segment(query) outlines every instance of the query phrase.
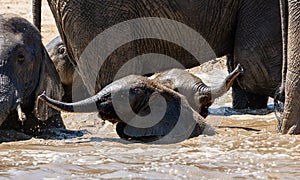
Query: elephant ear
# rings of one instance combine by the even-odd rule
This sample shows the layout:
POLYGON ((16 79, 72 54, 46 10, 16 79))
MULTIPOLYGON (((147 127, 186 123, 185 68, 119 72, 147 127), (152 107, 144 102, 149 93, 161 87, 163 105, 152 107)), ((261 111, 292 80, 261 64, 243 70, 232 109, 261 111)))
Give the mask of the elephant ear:
POLYGON ((54 116, 58 114, 60 114, 60 112, 48 106, 44 103, 40 101, 38 101, 38 96, 44 92, 48 96, 54 99, 61 101, 64 94, 64 92, 59 76, 53 63, 47 52, 43 46, 43 50, 42 54, 43 57, 41 61, 41 66, 39 76, 39 81, 35 94, 35 104, 34 111, 35 115, 39 120, 44 121, 45 121, 54 116))

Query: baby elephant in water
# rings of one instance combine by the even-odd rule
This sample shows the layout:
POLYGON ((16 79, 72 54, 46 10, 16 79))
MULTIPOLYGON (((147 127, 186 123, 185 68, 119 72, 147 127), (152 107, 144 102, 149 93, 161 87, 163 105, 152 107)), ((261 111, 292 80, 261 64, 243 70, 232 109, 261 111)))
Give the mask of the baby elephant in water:
POLYGON ((43 93, 39 98, 57 110, 71 112, 87 112, 98 111, 101 118, 117 124, 116 128, 118 135, 122 138, 140 140, 144 142, 154 141, 163 142, 178 142, 188 138, 197 136, 204 133, 213 134, 214 130, 209 125, 204 122, 204 118, 200 115, 207 116, 207 109, 212 103, 214 98, 218 97, 226 92, 230 87, 234 79, 243 71, 239 65, 236 70, 229 75, 221 86, 213 88, 207 86, 198 78, 183 70, 173 70, 158 74, 150 78, 134 75, 127 76, 116 81, 107 86, 96 95, 84 100, 74 103, 63 103, 49 98, 43 93), (198 113, 192 108, 190 104, 200 107, 198 113), (188 95, 184 97, 182 94, 188 95), (190 100, 186 98, 192 97, 190 100), (180 74, 173 74, 175 72, 180 74))
POLYGON ((149 78, 157 81, 162 84, 171 89, 178 92, 186 97, 193 109, 197 111, 201 115, 205 118, 208 116, 208 109, 212 104, 216 98, 220 97, 228 91, 239 74, 243 73, 243 69, 239 63, 236 68, 226 77, 222 84, 214 87, 210 87, 205 84, 200 78, 189 72, 185 70, 179 69, 173 69, 161 73, 157 73, 149 78))

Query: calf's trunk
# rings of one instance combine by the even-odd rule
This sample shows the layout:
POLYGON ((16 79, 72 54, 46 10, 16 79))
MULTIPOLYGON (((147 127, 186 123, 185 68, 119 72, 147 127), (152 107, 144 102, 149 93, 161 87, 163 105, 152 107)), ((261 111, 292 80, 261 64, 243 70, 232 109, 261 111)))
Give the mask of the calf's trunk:
POLYGON ((209 87, 204 84, 203 84, 201 88, 198 87, 200 94, 210 94, 213 100, 220 97, 226 93, 230 88, 232 85, 234 81, 238 76, 239 75, 244 72, 244 71, 240 64, 238 64, 236 68, 229 74, 221 84, 215 87, 209 87))

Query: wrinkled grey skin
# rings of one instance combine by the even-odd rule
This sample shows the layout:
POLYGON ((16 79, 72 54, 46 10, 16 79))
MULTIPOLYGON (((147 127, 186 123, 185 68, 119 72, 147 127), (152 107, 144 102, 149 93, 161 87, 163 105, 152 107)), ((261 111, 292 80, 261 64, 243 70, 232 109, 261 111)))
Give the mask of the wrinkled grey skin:
MULTIPOLYGON (((177 0, 130 1, 119 0, 115 1, 100 1, 88 0, 84 1, 76 0, 72 1, 62 0, 47 0, 55 19, 58 28, 72 62, 76 67, 79 62, 81 54, 92 40, 103 31, 116 24, 132 19, 142 17, 163 17, 181 22, 194 29, 202 35, 210 45, 218 57, 225 55, 231 55, 232 59, 228 63, 229 70, 232 71, 239 63, 245 68, 245 72, 233 86, 233 108, 265 108, 267 105, 267 96, 273 97, 276 90, 281 81, 282 55, 282 47, 280 21, 280 13, 279 2, 271 0, 254 0, 250 1, 240 0, 212 0, 190 1, 177 0)), ((182 48, 162 40, 146 39, 142 39, 126 44, 114 51, 106 61, 106 63, 101 67, 94 92, 97 92, 113 81, 114 76, 121 66, 130 59, 146 53, 160 53, 174 58, 180 62, 186 68, 190 68, 198 65, 198 61, 182 48)), ((40 0, 33 0, 33 4, 35 8, 35 15, 40 13, 38 10, 40 0)), ((89 78, 82 75, 82 79, 87 86, 89 78)), ((172 36, 181 37, 180 32, 172 32, 172 36)), ((37 15, 35 21, 39 21, 37 15)))
POLYGON ((189 70, 176 69, 172 69, 164 72, 155 74, 149 78, 155 80, 167 87, 185 96, 189 102, 189 104, 193 107, 195 111, 199 112, 200 115, 206 118, 208 114, 208 107, 213 103, 215 99, 220 97, 226 93, 230 88, 233 84, 235 80, 240 74, 244 72, 243 68, 239 64, 225 79, 222 84, 212 87, 207 86, 200 78, 188 72, 189 70))
MULTIPOLYGON (((65 92, 63 99, 64 102, 72 102, 72 89, 77 88, 84 83, 78 82, 74 86, 73 81, 80 78, 73 78, 75 69, 70 60, 66 52, 66 49, 59 35, 50 42, 50 43, 46 45, 46 48, 60 76, 65 92)), ((211 91, 211 88, 209 88, 204 84, 201 79, 192 74, 188 72, 189 70, 176 69, 172 69, 165 72, 155 74, 149 78, 153 79, 173 90, 178 91, 189 99, 194 99, 195 92, 196 94, 199 88, 207 88, 206 91, 211 91), (203 87, 196 87, 200 84, 203 84, 203 87)), ((202 101, 213 103, 214 99, 226 93, 231 86, 238 75, 243 72, 242 66, 238 65, 234 71, 227 77, 223 84, 215 88, 218 92, 213 92, 215 95, 215 97, 208 97, 208 94, 202 93, 202 101), (224 88, 218 88, 222 86, 224 88)), ((192 106, 196 111, 201 112, 203 117, 207 117, 208 111, 204 107, 193 101, 189 101, 192 106), (207 114, 203 115, 205 110, 207 114)), ((209 103, 199 103, 206 106, 209 103)), ((82 90, 81 93, 86 91, 82 90)), ((200 99, 199 97, 195 99, 200 99)))
POLYGON ((120 137, 130 140, 131 139, 147 142, 151 142, 162 138, 167 135, 170 139, 166 140, 162 139, 163 143, 170 143, 179 142, 187 138, 194 137, 203 134, 205 128, 211 129, 205 133, 211 134, 215 132, 212 128, 204 122, 204 118, 195 111, 194 111, 184 96, 162 85, 156 81, 142 76, 130 75, 113 82, 107 86, 96 95, 82 101, 71 103, 62 103, 49 98, 44 93, 38 98, 57 110, 73 112, 87 112, 98 111, 100 116, 103 120, 107 120, 113 123, 117 123, 117 132, 120 137), (158 116, 157 111, 164 110, 164 106, 166 109, 162 113, 161 119, 157 119, 158 116), (168 134, 172 132, 176 127, 177 123, 179 126, 175 134, 169 136, 168 134), (133 119, 137 117, 145 118, 137 121, 133 119), (133 122, 138 123, 133 125, 133 122), (150 123, 152 125, 145 125, 150 123))
POLYGON ((284 108, 283 115, 282 119, 279 119, 279 130, 284 134, 300 134, 300 99, 299 101, 300 93, 300 80, 299 76, 300 72, 300 30, 300 2, 296 0, 280 0, 281 4, 283 37, 283 48, 284 54, 283 59, 284 59, 282 75, 283 75, 282 81, 282 85, 279 91, 278 99, 284 102, 284 108))
MULTIPOLYGON (((10 14, 0 15, 0 85, 0 124, 1 134, 5 130, 15 130, 30 135, 37 135, 43 130, 50 128, 65 128, 60 115, 60 112, 49 107, 44 104, 38 104, 36 101, 38 95, 44 91, 50 96, 54 98, 60 99, 63 93, 59 78, 59 77, 51 60, 42 44, 40 33, 33 25, 23 18, 10 14), (33 111, 37 109, 38 113, 33 111)), ((0 142, 2 142, 2 138, 0 138, 0 142)))
MULTIPOLYGON (((201 79, 184 70, 178 69, 174 69, 161 73, 156 74, 149 78, 141 76, 133 75, 128 76, 115 81, 106 87, 93 97, 74 103, 62 103, 52 100, 43 94, 39 98, 57 110, 73 112, 88 112, 96 110, 96 104, 99 114, 103 120, 107 120, 113 123, 118 123, 117 128, 117 132, 121 138, 132 139, 138 139, 144 141, 155 140, 161 136, 167 135, 174 127, 180 115, 188 124, 192 114, 196 122, 198 117, 205 118, 208 114, 208 108, 215 99, 226 93, 237 77, 243 70, 239 64, 238 66, 224 81, 221 85, 214 87, 209 87, 203 83, 201 79), (147 122, 158 121, 159 123, 154 123, 152 127, 142 128, 128 124, 126 123, 132 121, 136 114, 144 117, 151 112, 154 116, 154 119, 147 118, 147 122), (163 109, 163 103, 157 100, 157 103, 150 108, 150 103, 154 101, 156 92, 163 96, 167 104, 167 109, 164 113, 163 119, 160 122, 159 115, 152 108, 163 109), (126 92, 129 92, 129 96, 126 96, 126 92), (187 107, 189 116, 186 113, 187 107), (200 112, 195 115, 196 111, 200 112), (181 113, 183 109, 184 114, 181 113)), ((187 137, 193 137, 202 133, 203 129, 199 131, 198 127, 190 131, 191 135, 187 137)))

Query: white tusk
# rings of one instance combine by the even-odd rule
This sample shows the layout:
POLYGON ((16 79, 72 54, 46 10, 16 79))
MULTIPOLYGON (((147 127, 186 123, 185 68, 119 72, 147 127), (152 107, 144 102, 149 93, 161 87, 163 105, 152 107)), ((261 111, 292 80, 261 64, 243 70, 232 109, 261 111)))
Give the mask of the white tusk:
POLYGON ((24 122, 26 120, 26 116, 24 112, 23 113, 20 105, 19 103, 17 106, 17 110, 19 121, 24 122))

